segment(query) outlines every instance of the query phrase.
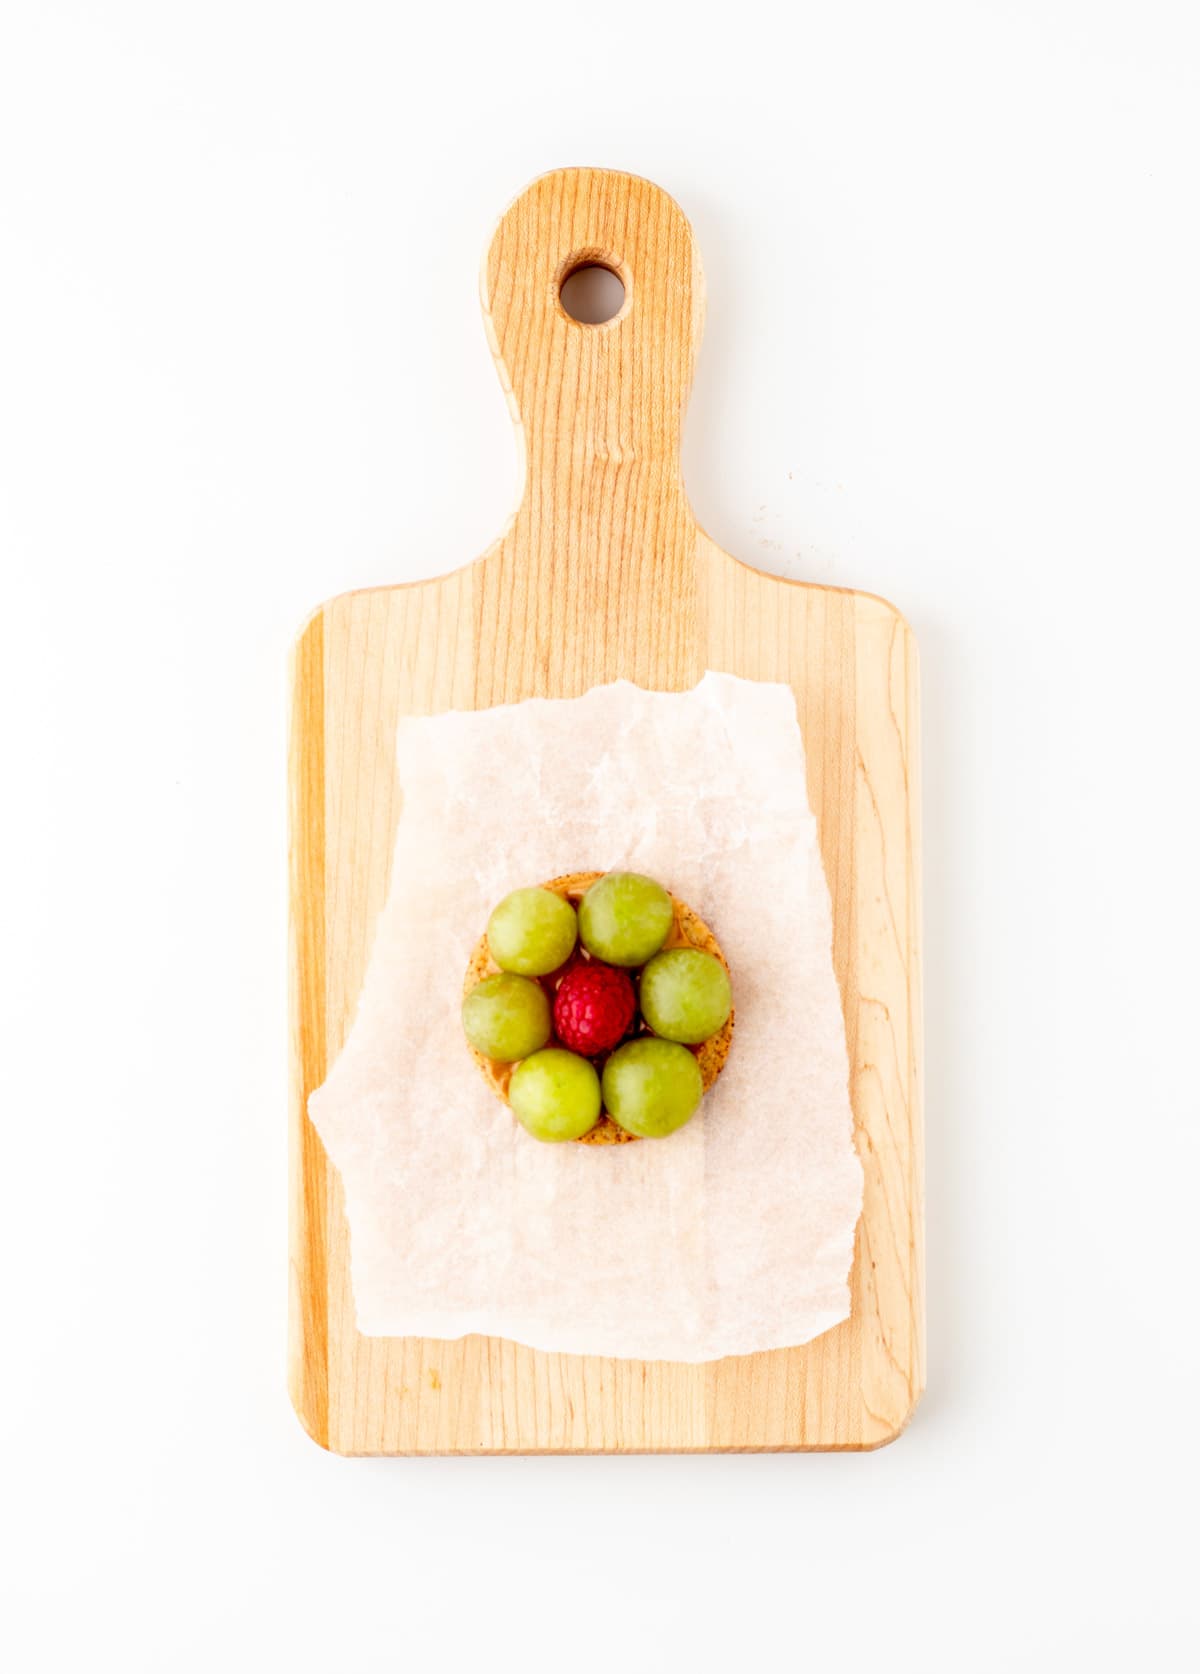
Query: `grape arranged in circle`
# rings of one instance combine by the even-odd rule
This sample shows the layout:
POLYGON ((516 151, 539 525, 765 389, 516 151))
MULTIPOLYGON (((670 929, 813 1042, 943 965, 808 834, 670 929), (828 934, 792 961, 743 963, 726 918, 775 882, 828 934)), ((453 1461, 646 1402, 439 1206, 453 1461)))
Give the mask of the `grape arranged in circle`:
POLYGON ((660 952, 647 963, 640 977, 639 997, 642 1013, 652 1032, 666 1040, 693 1045, 703 1042, 723 1026, 733 1006, 729 976, 722 962, 712 954, 695 948, 673 948, 660 952))
POLYGON ((501 901, 489 918, 487 940, 492 957, 502 970, 532 977, 547 975, 564 964, 574 949, 577 937, 577 919, 571 903, 553 891, 538 887, 515 889, 501 901))
POLYGON ((645 1036, 619 1047, 609 1058, 603 1071, 602 1088, 604 1106, 619 1126, 641 1138, 664 1137, 686 1124, 699 1106, 703 1091, 701 1073, 694 1055, 682 1044, 645 1036))
POLYGON ((630 872, 582 872, 556 878, 548 885, 513 890, 496 907, 471 957, 462 1012, 464 1031, 486 1080, 530 1136, 544 1142, 578 1141, 601 1147, 669 1135, 688 1123, 722 1069, 732 1030, 732 997, 728 971, 713 933, 691 908, 649 877, 630 872))
POLYGON ((487 1057, 502 1062, 513 1062, 526 1058, 544 1046, 551 1035, 551 1012, 548 998, 539 983, 526 977, 502 971, 485 978, 474 987, 462 1003, 462 1019, 464 1031, 470 1044, 487 1057))
POLYGON ((611 871, 596 881, 585 893, 579 907, 579 931, 584 947, 595 957, 610 964, 628 968, 645 964, 664 945, 674 920, 674 909, 668 892, 654 880, 636 873, 611 871))
POLYGON ((519 1064, 512 1077, 509 1090, 510 1104, 519 1121, 534 1138, 550 1143, 580 1139, 597 1123, 601 1109, 600 1080, 594 1067, 587 1059, 561 1048, 547 1048, 534 1053, 519 1064))

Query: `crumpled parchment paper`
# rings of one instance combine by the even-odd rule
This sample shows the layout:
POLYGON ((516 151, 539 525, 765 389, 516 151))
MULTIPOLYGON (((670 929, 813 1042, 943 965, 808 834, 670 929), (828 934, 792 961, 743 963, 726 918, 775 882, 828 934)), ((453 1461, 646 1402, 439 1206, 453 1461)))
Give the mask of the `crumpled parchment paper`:
POLYGON ((620 681, 571 700, 547 700, 401 721, 397 745, 402 804, 390 886, 352 1032, 309 1112, 344 1182, 358 1328, 368 1335, 499 1335, 543 1350, 694 1362, 804 1342, 844 1319, 863 1175, 853 1145, 843 1018, 831 958, 831 907, 806 789, 803 747, 791 688, 709 672, 690 693, 656 693, 620 681), (465 965, 494 905, 510 889, 572 871, 618 867, 649 873, 690 903, 715 931, 731 967, 737 1020, 727 1066, 689 1125, 667 1139, 614 1147, 542 1144, 528 1137, 484 1083, 464 1044, 459 1017, 465 965))

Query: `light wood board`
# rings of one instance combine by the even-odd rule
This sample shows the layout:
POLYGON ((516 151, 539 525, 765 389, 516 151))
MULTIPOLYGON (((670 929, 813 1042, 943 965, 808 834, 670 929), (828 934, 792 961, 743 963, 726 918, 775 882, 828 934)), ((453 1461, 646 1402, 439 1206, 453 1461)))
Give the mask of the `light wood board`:
POLYGON ((679 476, 679 433, 703 317, 703 280, 690 228, 678 205, 650 182, 607 170, 562 170, 536 180, 501 217, 484 262, 484 317, 525 450, 526 490, 509 529, 478 562, 441 579, 341 596, 315 612, 294 649, 291 752, 291 1103, 290 1392, 305 1429, 322 1445, 346 1454, 873 1448, 899 1434, 924 1386, 916 658, 911 632, 895 608, 870 595, 765 577, 718 549, 696 524, 679 476), (397 717, 549 696, 568 697, 620 677, 667 691, 691 687, 707 668, 792 685, 808 755, 808 784, 833 902, 834 960, 846 1017, 857 1144, 867 1179, 852 1276, 852 1317, 808 1345, 696 1366, 552 1355, 478 1335, 455 1341, 367 1338, 355 1329, 341 1183, 306 1115, 306 1100, 338 1053, 351 1023, 387 884, 400 798, 394 753, 397 717), (604 325, 583 325, 565 315, 557 297, 563 275, 588 260, 612 266, 627 286, 623 311, 604 325))

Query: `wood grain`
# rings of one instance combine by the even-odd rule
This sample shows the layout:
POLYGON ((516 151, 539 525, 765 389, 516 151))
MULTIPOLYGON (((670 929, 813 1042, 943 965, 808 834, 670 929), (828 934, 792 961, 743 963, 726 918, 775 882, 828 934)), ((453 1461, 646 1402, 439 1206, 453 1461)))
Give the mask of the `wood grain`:
POLYGON ((916 651, 907 624, 889 604, 868 595, 762 576, 715 547, 693 519, 679 472, 679 434, 703 317, 703 279, 691 231, 677 204, 649 182, 607 170, 561 170, 536 180, 502 216, 485 257, 484 317, 525 453, 525 492, 508 530, 475 564, 439 580, 345 595, 320 608, 294 649, 291 754, 292 1054, 290 1392, 313 1439, 344 1454, 873 1448, 901 1431, 924 1385, 923 1319, 916 651), (385 894, 399 804, 393 747, 398 716, 574 694, 621 676, 655 689, 687 689, 707 668, 791 683, 808 752, 808 785, 834 905, 834 961, 846 1014, 856 1137, 867 1177, 846 1322, 807 1345, 695 1366, 544 1354, 498 1339, 370 1339, 355 1330, 341 1184, 306 1116, 306 1101, 346 1039, 385 894), (626 305, 610 323, 583 326, 562 312, 558 286, 572 268, 599 260, 624 278, 626 305))

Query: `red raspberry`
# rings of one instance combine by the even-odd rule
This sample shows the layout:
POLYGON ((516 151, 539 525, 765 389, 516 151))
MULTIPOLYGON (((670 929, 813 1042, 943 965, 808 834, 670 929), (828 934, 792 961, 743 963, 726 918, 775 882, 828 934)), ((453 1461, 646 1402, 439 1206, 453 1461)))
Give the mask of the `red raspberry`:
POLYGON ((635 989, 626 971, 593 961, 579 963, 567 972, 558 987, 553 1009, 555 1031, 564 1046, 584 1056, 593 1057, 614 1047, 623 1037, 633 1020, 636 1008, 635 989))

